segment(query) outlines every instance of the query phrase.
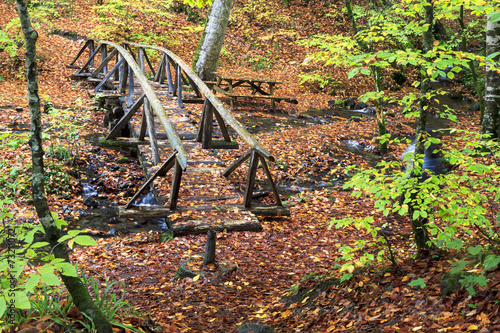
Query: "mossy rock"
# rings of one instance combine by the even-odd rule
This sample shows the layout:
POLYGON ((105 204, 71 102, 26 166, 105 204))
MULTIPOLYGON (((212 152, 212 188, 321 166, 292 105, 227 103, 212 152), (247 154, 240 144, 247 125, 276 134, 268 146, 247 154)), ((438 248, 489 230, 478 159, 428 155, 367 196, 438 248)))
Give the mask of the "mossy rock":
POLYGON ((117 159, 116 162, 120 164, 123 164, 131 162, 129 161, 131 160, 127 157, 121 157, 117 159))
POLYGON ((235 329, 235 332, 240 333, 274 333, 274 331, 272 327, 265 325, 253 323, 246 323, 235 329))
POLYGON ((174 279, 194 278, 195 276, 199 275, 202 277, 206 275, 211 272, 214 272, 213 278, 218 279, 226 276, 237 270, 237 266, 236 264, 225 261, 218 262, 216 265, 208 265, 208 267, 202 267, 203 257, 192 257, 187 260, 182 262, 181 263, 175 274, 174 279))
POLYGON ((132 147, 136 148, 140 145, 138 141, 133 142, 124 140, 107 140, 103 138, 101 138, 100 140, 99 138, 100 145, 104 147, 108 147, 112 148, 114 147, 123 148, 132 147))
POLYGON ((289 305, 296 303, 302 303, 306 298, 307 300, 306 305, 312 304, 317 297, 322 293, 327 290, 332 286, 340 286, 341 284, 340 279, 334 278, 329 278, 322 281, 316 285, 312 287, 308 288, 300 289, 294 294, 284 297, 281 301, 289 305))
POLYGON ((465 277, 466 276, 471 274, 469 273, 461 272, 453 274, 449 273, 444 274, 441 279, 440 286, 441 293, 442 297, 448 296, 453 294, 463 287, 463 284, 459 281, 465 277))

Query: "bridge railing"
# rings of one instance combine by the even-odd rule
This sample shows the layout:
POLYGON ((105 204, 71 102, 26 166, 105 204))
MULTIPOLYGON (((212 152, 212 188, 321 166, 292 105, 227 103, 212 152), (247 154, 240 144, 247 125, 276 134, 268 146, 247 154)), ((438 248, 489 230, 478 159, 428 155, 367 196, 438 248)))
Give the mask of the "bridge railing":
MULTIPOLYGON (((233 129, 250 148, 247 152, 224 171, 223 176, 227 178, 231 173, 249 158, 250 162, 244 197, 244 206, 249 207, 251 203, 258 165, 261 163, 268 181, 271 186, 277 205, 282 206, 279 195, 266 162, 266 159, 274 162, 274 157, 260 144, 232 114, 216 96, 210 87, 196 75, 184 61, 167 49, 155 46, 127 42, 123 42, 123 47, 115 43, 89 39, 70 66, 80 69, 75 75, 90 76, 95 78, 104 76, 95 89, 97 93, 114 74, 119 83, 119 91, 124 94, 128 88, 127 106, 130 110, 111 131, 108 135, 107 140, 113 138, 139 108, 143 102, 148 110, 147 103, 153 108, 167 135, 170 143, 176 154, 177 162, 180 168, 176 168, 177 182, 174 176, 173 191, 176 182, 180 184, 180 175, 187 165, 187 155, 177 134, 145 75, 147 65, 155 81, 162 84, 167 81, 169 92, 176 96, 179 108, 183 108, 183 83, 190 86, 198 98, 195 102, 204 102, 198 130, 197 141, 201 142, 203 148, 212 148, 213 120, 214 116, 219 125, 225 141, 231 141, 226 124, 233 129), (161 53, 161 58, 156 70, 145 50, 153 50, 161 53), (144 94, 134 101, 134 74, 144 90, 144 94), (72 66, 88 47, 88 59, 82 67, 72 66), (94 64, 96 57, 100 51, 100 64, 90 73, 86 73, 94 64), (115 66, 109 72, 107 68, 108 63, 112 63, 116 56, 115 66), (174 67, 174 74, 172 74, 170 65, 174 67), (113 49, 108 54, 108 45, 113 49), (96 48, 97 43, 101 44, 96 48)), ((155 137, 152 116, 147 112, 143 113, 143 119, 139 139, 144 139, 146 127, 149 131, 150 140, 154 156, 158 156, 158 151, 153 142, 155 137)), ((171 209, 175 208, 175 202, 173 205, 171 193, 171 209)))

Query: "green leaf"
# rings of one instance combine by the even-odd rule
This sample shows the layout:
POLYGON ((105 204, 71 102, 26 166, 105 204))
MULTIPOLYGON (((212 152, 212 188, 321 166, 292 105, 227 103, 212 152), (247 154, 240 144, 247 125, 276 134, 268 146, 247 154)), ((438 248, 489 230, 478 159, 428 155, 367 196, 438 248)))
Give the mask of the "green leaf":
POLYGON ((446 248, 450 249, 451 248, 459 250, 463 247, 463 243, 462 240, 457 238, 450 242, 446 245, 446 248))
POLYGON ((491 54, 486 57, 487 58, 485 59, 490 61, 497 57, 500 53, 500 52, 495 52, 491 54))
POLYGON ((7 309, 7 305, 5 299, 6 298, 1 297, 0 300, 0 318, 2 318, 4 314, 6 309, 7 309))
POLYGON ((348 274, 344 274, 341 279, 340 281, 341 283, 350 279, 353 275, 354 274, 346 273, 348 274))
POLYGON ((91 237, 87 235, 80 235, 74 238, 74 242, 80 245, 87 246, 93 246, 97 245, 96 241, 91 237))
POLYGON ((28 280, 25 285, 25 288, 27 292, 32 292, 40 281, 40 276, 37 274, 32 274, 28 280))
POLYGON ((368 76, 371 75, 371 70, 366 68, 364 68, 360 70, 361 74, 368 76))
POLYGON ((52 286, 57 286, 61 284, 61 282, 57 275, 56 275, 53 273, 45 272, 47 273, 40 273, 41 280, 42 282, 52 286))
POLYGON ((29 299, 25 292, 20 291, 16 291, 15 294, 15 307, 19 309, 27 310, 31 308, 31 304, 29 299))
POLYGON ((479 246, 472 247, 468 247, 468 252, 472 255, 476 255, 480 253, 483 248, 481 245, 477 245, 479 246))
POLYGON ((62 263, 55 264, 56 269, 61 272, 61 274, 65 275, 66 276, 71 276, 76 277, 78 276, 77 271, 75 266, 74 266, 70 263, 66 262, 62 262, 62 263))
POLYGON ((460 261, 454 264, 450 271, 450 274, 455 274, 461 272, 464 267, 465 269, 466 264, 467 263, 463 260, 460 261))
POLYGON ((416 280, 411 281, 408 285, 413 287, 418 286, 422 287, 420 288, 425 288, 426 285, 424 281, 426 281, 422 278, 419 278, 416 280))
POLYGON ((490 19, 490 22, 495 22, 500 20, 500 11, 496 11, 489 15, 490 19))
POLYGON ((50 244, 47 242, 35 242, 37 243, 33 243, 31 246, 31 248, 38 248, 42 247, 47 246, 50 244))
POLYGON ((492 254, 487 256, 484 262, 484 266, 485 270, 489 270, 497 267, 500 263, 500 256, 492 254))
POLYGON ((451 71, 450 70, 447 74, 447 77, 450 79, 454 79, 454 75, 455 76, 453 72, 451 71))

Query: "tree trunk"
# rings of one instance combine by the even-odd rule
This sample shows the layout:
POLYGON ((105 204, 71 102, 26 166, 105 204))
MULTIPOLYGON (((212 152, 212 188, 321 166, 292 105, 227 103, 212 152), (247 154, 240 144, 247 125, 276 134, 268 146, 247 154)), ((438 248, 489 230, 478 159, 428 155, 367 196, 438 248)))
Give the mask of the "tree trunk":
POLYGON ((196 73, 202 80, 211 81, 215 80, 214 72, 216 71, 219 57, 223 44, 224 37, 229 18, 231 8, 233 0, 215 0, 213 3, 205 30, 202 36, 203 40, 203 44, 200 49, 197 61, 194 69, 196 73))
MULTIPOLYGON (((490 68, 490 61, 488 61, 486 63, 486 80, 485 103, 485 111, 484 118, 482 122, 482 128, 481 133, 491 135, 491 138, 498 139, 500 136, 500 118, 499 114, 500 110, 500 74, 495 70, 490 68)), ((492 22, 488 16, 487 21, 486 50, 486 57, 496 52, 500 51, 500 21, 492 22)), ((498 62, 500 58, 498 55, 491 61, 498 62)))
MULTIPOLYGON (((29 142, 31 149, 33 170, 32 192, 35 209, 45 231, 46 237, 51 247, 56 258, 62 258, 69 263, 69 256, 65 245, 57 242, 61 236, 60 232, 55 223, 49 208, 45 194, 44 181, 44 172, 41 119, 40 102, 38 92, 36 60, 36 42, 38 35, 36 31, 32 28, 25 0, 17 0, 17 6, 26 45, 26 75, 28 86, 29 107, 31 118, 31 137, 29 142)), ((112 333, 112 328, 108 321, 100 310, 94 303, 88 292, 87 288, 83 283, 80 278, 62 275, 61 277, 72 297, 75 304, 81 312, 87 314, 92 320, 98 332, 108 333, 112 333)))
MULTIPOLYGON (((419 103, 419 117, 416 126, 416 139, 414 156, 413 160, 414 168, 421 170, 422 165, 416 165, 420 162, 425 150, 425 144, 427 116, 428 112, 429 100, 425 95, 429 92, 430 82, 430 78, 422 73, 420 98, 419 103)), ((426 227, 427 219, 422 217, 413 218, 414 211, 425 209, 419 205, 418 198, 420 194, 420 182, 417 182, 416 189, 410 196, 411 200, 408 211, 411 222, 417 248, 426 252, 429 250, 429 236, 426 227)), ((433 9, 432 0, 426 0, 425 13, 425 24, 429 25, 428 31, 424 32, 423 41, 423 53, 425 54, 432 49, 433 39, 432 29, 433 21, 433 9)), ((422 173, 413 171, 410 177, 421 177, 422 173)), ((421 71, 425 73, 425 68, 421 71)))
MULTIPOLYGON (((376 115, 378 128, 379 136, 384 136, 387 132, 384 115, 383 111, 382 98, 376 98, 375 102, 376 106, 376 115)), ((372 69, 375 81, 376 92, 382 92, 381 71, 379 67, 373 66, 372 69)), ((380 142, 380 150, 381 154, 387 154, 387 141, 385 140, 380 142)))
POLYGON ((192 63, 192 67, 191 65, 193 71, 196 71, 196 64, 199 58, 200 51, 203 45, 205 39, 207 28, 208 20, 210 16, 212 7, 211 6, 204 20, 204 28, 200 39, 198 43, 197 48, 194 55, 192 63))
MULTIPOLYGON (((358 37, 358 28, 354 16, 352 9, 351 0, 345 0, 345 2, 349 20, 350 20, 355 39, 358 45, 363 52, 373 52, 373 45, 368 46, 366 42, 358 37)), ((378 130, 380 136, 387 134, 385 119, 383 112, 382 98, 378 98, 375 100, 376 108, 376 114, 378 130)), ((378 93, 382 92, 381 69, 376 66, 371 66, 373 77, 375 84, 375 88, 378 93)), ((381 154, 387 154, 387 141, 381 142, 380 145, 380 150, 381 154)))

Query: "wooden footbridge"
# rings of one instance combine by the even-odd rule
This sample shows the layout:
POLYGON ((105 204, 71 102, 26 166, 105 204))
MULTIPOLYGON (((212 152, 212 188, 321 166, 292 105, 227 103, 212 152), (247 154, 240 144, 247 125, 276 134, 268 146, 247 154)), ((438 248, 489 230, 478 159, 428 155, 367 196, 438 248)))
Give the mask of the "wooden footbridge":
POLYGON ((104 142, 113 143, 119 142, 138 146, 148 179, 126 205, 120 208, 120 215, 124 217, 168 218, 168 226, 177 235, 205 233, 209 230, 222 231, 256 231, 262 229, 256 215, 289 215, 288 209, 283 206, 267 163, 274 160, 273 156, 252 136, 215 95, 209 83, 204 82, 178 57, 167 49, 155 46, 130 43, 120 44, 89 38, 68 67, 77 69, 74 76, 83 77, 97 85, 91 92, 111 111, 110 127, 104 142), (252 200, 258 176, 265 179, 274 198, 274 204, 263 206, 252 200), (157 186, 154 191, 161 197, 160 206, 139 206, 135 204, 143 192, 167 181, 171 184, 169 193, 161 186, 157 186), (230 165, 220 159, 221 150, 240 148, 234 137, 249 148, 230 165), (204 104, 200 112, 191 112, 184 105, 190 103, 204 104), (121 137, 125 127, 130 129, 131 137, 121 137), (236 179, 229 179, 234 172, 236 179), (218 133, 221 139, 214 139, 218 133))

